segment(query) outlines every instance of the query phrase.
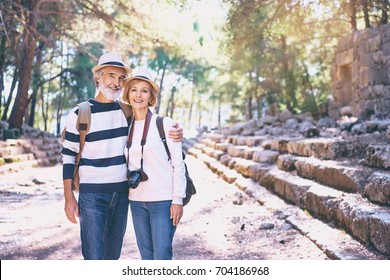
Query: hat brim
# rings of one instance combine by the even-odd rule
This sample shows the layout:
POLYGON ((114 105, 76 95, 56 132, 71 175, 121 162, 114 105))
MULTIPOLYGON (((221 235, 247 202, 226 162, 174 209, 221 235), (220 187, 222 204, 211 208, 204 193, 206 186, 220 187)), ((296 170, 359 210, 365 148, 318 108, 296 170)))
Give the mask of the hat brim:
POLYGON ((132 73, 132 69, 124 66, 120 66, 107 64, 105 65, 101 65, 95 66, 92 68, 92 72, 94 73, 100 69, 104 68, 105 67, 115 67, 125 69, 126 72, 128 76, 129 75, 132 73))
POLYGON ((159 86, 154 82, 148 79, 140 77, 129 77, 124 80, 124 86, 125 88, 128 84, 129 83, 134 80, 141 80, 147 82, 152 86, 156 93, 157 94, 159 94, 160 90, 159 86))

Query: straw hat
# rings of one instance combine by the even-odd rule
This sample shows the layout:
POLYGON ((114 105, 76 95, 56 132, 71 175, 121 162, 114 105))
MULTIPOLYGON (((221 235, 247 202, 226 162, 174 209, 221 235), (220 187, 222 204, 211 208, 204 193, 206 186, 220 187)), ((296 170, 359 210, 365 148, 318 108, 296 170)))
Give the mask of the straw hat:
POLYGON ((152 86, 156 93, 157 95, 160 91, 160 89, 158 85, 153 81, 151 73, 145 68, 138 68, 133 71, 133 76, 131 77, 126 78, 124 81, 124 86, 125 88, 127 84, 133 80, 142 80, 147 82, 152 86))
POLYGON ((120 54, 121 53, 115 52, 110 52, 105 54, 104 54, 99 58, 98 65, 93 67, 92 70, 93 73, 102 68, 109 66, 115 67, 122 68, 126 70, 127 75, 129 75, 132 73, 132 69, 129 68, 125 66, 120 54))

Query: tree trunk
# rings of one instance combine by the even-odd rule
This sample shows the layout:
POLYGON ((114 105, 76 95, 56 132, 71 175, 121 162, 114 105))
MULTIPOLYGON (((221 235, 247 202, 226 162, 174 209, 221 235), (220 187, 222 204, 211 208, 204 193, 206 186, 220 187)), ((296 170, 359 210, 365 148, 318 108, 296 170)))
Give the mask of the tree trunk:
POLYGON ((7 36, 3 35, 1 40, 0 47, 0 116, 1 114, 2 104, 4 89, 5 89, 4 82, 4 71, 5 53, 5 49, 6 37, 7 36))
POLYGON ((198 127, 200 128, 202 123, 201 108, 201 97, 199 91, 198 94, 197 108, 198 120, 198 127))
POLYGON ((284 90, 285 94, 284 95, 287 109, 291 112, 293 112, 292 107, 292 101, 291 103, 292 97, 291 99, 290 92, 292 91, 291 86, 289 74, 289 67, 288 62, 287 49, 286 38, 283 36, 281 36, 281 48, 283 57, 282 58, 282 62, 283 76, 285 77, 285 81, 286 81, 284 90))
POLYGON ((193 87, 191 99, 189 111, 189 117, 188 119, 190 125, 191 123, 192 116, 193 104, 194 100, 196 91, 196 86, 194 85, 193 87))
POLYGON ((253 119, 252 106, 253 94, 252 96, 251 92, 247 98, 246 109, 246 119, 247 121, 253 119))
POLYGON ((173 114, 175 107, 175 101, 174 97, 177 90, 177 87, 181 79, 181 76, 179 76, 179 77, 176 81, 175 85, 172 88, 171 93, 167 106, 166 115, 171 117, 172 118, 173 118, 173 114))
POLYGON ((30 113, 28 123, 29 126, 34 127, 35 115, 35 111, 38 91, 40 86, 41 74, 42 54, 42 50, 44 46, 44 42, 40 42, 39 47, 36 54, 36 63, 34 69, 33 67, 32 88, 32 92, 30 108, 30 113))
POLYGON ((222 96, 222 92, 219 93, 218 104, 218 129, 221 129, 221 104, 222 96))
POLYGON ((47 108, 48 106, 48 101, 44 100, 49 98, 47 98, 48 94, 48 92, 46 96, 45 97, 44 89, 42 86, 40 89, 42 101, 41 109, 42 115, 44 122, 44 131, 47 131, 48 112, 47 108))
POLYGON ((356 0, 351 0, 350 5, 350 10, 351 16, 350 14, 351 23, 351 27, 353 31, 356 31, 357 29, 356 11, 357 10, 356 7, 356 0))
POLYGON ((362 3, 364 17, 365 25, 366 28, 370 28, 369 10, 368 4, 369 6, 369 1, 367 0, 361 0, 361 5, 362 3))
MULTIPOLYGON (((26 109, 28 98, 28 92, 31 78, 32 66, 34 57, 35 47, 35 39, 33 34, 26 27, 24 31, 24 36, 22 48, 22 56, 19 74, 19 84, 15 101, 9 120, 10 128, 21 128, 23 121, 23 117, 26 109)), ((31 0, 27 5, 28 14, 26 16, 29 27, 35 30, 36 24, 36 20, 34 10, 40 0, 31 0)))
POLYGON ((12 81, 10 90, 5 106, 3 114, 1 119, 4 121, 8 120, 7 119, 7 115, 9 110, 13 95, 13 93, 15 89, 18 79, 18 67, 16 64, 14 71, 14 73, 12 81))
POLYGON ((160 92, 157 97, 157 106, 156 104, 155 110, 156 114, 158 114, 160 109, 161 104, 162 92, 163 88, 163 84, 167 67, 168 63, 168 61, 167 61, 164 66, 161 79, 160 82, 160 92))
POLYGON ((382 8, 382 14, 380 24, 383 25, 388 23, 389 19, 388 11, 390 6, 390 4, 389 0, 383 0, 382 2, 381 0, 382 8))

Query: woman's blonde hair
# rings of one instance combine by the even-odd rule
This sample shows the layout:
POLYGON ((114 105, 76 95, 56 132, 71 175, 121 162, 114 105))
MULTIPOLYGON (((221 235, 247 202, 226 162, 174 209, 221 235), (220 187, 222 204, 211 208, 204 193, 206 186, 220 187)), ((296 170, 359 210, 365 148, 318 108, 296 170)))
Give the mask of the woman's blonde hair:
MULTIPOLYGON (((121 97, 121 100, 130 105, 129 94, 129 92, 133 85, 141 81, 145 81, 144 80, 140 80, 134 79, 127 83, 126 83, 124 87, 120 99, 121 97)), ((151 97, 149 101, 148 102, 148 106, 151 107, 155 106, 157 102, 157 94, 153 87, 150 84, 151 97)))

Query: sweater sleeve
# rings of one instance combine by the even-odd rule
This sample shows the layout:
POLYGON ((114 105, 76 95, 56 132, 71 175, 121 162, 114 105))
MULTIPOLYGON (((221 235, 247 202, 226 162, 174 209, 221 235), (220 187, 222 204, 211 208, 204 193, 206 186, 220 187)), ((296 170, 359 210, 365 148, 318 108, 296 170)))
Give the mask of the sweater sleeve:
POLYGON ((186 195, 186 185, 185 168, 184 161, 182 155, 182 142, 174 142, 168 135, 169 131, 172 127, 175 122, 171 119, 165 116, 163 120, 164 124, 164 129, 166 137, 166 141, 171 154, 171 163, 173 167, 173 197, 172 203, 177 204, 183 204, 183 199, 186 195))
POLYGON ((66 121, 65 132, 65 137, 62 144, 62 149, 61 151, 63 163, 63 179, 73 179, 73 176, 75 164, 75 158, 79 151, 79 146, 80 136, 78 130, 76 129, 77 115, 77 106, 70 111, 67 117, 66 121))

